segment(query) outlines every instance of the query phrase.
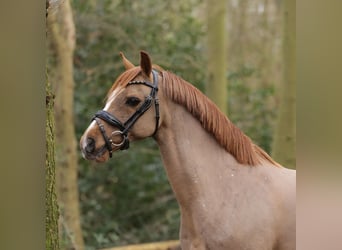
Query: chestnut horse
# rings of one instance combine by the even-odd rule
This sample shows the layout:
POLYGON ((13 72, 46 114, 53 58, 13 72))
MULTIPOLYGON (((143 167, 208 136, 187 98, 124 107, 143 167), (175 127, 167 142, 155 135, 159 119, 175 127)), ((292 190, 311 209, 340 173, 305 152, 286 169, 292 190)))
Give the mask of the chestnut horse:
POLYGON ((181 211, 180 241, 182 249, 244 250, 295 250, 295 230, 296 172, 278 165, 269 155, 256 145, 240 130, 204 95, 192 85, 179 77, 152 64, 149 55, 141 51, 140 66, 136 67, 121 54, 126 70, 118 78, 109 91, 104 109, 96 113, 90 125, 81 138, 80 145, 84 158, 98 162, 104 162, 108 160, 113 151, 127 149, 130 141, 138 140, 152 136, 158 144, 167 174, 181 211))

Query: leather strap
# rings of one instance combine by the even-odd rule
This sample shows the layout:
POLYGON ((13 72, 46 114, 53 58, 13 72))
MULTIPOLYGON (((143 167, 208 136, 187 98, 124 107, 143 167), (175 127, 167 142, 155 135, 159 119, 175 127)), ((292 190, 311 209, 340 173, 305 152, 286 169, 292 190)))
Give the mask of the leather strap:
POLYGON ((106 122, 110 125, 118 128, 122 132, 123 140, 123 144, 120 148, 120 150, 124 150, 129 148, 129 142, 127 134, 131 128, 135 123, 151 106, 153 101, 155 106, 155 116, 156 120, 155 129, 151 136, 155 135, 158 129, 160 116, 159 111, 159 100, 156 96, 158 89, 158 73, 154 70, 152 71, 153 77, 153 83, 142 81, 132 81, 128 83, 128 85, 137 84, 142 84, 151 88, 150 96, 147 96, 144 102, 127 121, 123 123, 113 115, 108 112, 104 110, 97 111, 92 119, 95 120, 99 127, 102 135, 105 141, 106 147, 110 153, 110 157, 112 157, 112 152, 113 150, 111 140, 107 136, 105 132, 104 127, 101 123, 98 122, 96 118, 98 118, 106 122))

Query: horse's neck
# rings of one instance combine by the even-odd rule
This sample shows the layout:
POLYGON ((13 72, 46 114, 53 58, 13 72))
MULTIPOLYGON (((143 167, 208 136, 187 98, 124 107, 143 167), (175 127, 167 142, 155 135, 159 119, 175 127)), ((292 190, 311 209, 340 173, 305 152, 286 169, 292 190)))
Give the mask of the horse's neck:
POLYGON ((198 121, 181 106, 172 103, 168 117, 159 131, 157 137, 157 142, 159 146, 164 164, 171 184, 181 207, 184 202, 187 204, 191 203, 191 199, 196 199, 203 195, 211 195, 215 193, 220 186, 219 182, 223 182, 227 185, 226 176, 233 176, 241 168, 233 157, 220 146, 213 137, 204 130, 198 121))

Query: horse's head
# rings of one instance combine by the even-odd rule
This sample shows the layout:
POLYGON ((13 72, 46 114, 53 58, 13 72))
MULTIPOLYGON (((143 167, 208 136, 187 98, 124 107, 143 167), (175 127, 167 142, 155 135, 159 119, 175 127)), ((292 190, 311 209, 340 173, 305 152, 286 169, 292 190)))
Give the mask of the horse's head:
POLYGON ((81 150, 84 157, 89 160, 94 160, 98 162, 104 162, 108 160, 113 151, 128 149, 130 141, 141 139, 154 135, 157 131, 160 124, 159 117, 158 82, 159 75, 152 67, 151 61, 149 55, 145 52, 141 52, 140 66, 136 67, 121 54, 126 70, 123 74, 120 75, 108 93, 107 100, 104 108, 96 113, 91 123, 81 138, 80 143, 81 150))

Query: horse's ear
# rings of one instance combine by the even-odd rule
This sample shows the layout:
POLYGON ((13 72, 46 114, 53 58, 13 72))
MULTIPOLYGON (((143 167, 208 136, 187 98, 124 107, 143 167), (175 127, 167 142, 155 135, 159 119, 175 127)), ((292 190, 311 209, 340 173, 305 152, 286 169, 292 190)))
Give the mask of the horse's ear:
POLYGON ((143 51, 141 51, 140 54, 140 65, 143 73, 148 77, 150 76, 152 69, 152 65, 151 60, 147 52, 143 51))
POLYGON ((127 70, 132 68, 135 67, 124 55, 123 52, 120 52, 120 55, 123 61, 124 65, 126 69, 127 70))

